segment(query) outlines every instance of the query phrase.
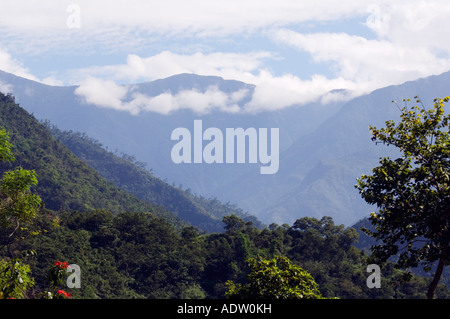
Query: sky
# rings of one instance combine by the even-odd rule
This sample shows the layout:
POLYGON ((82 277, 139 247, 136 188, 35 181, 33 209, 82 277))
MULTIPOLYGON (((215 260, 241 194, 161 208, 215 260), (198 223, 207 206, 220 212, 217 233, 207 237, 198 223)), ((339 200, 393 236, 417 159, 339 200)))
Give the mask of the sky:
MULTIPOLYGON (((0 6, 0 70, 50 85, 78 85, 77 93, 88 102, 103 107, 109 107, 137 114, 148 111, 168 114, 182 108, 190 108, 201 113, 215 109, 228 112, 254 112, 272 110, 318 101, 325 103, 338 99, 347 99, 387 86, 445 72, 450 69, 450 1, 409 1, 320 0, 311 1, 295 0, 167 0, 163 1, 125 0, 2 0, 0 6), (238 80, 255 86, 255 92, 243 108, 235 107, 249 92, 234 92, 232 96, 212 87, 203 92, 180 92, 174 96, 168 93, 152 97, 133 92, 133 84, 164 78, 181 73, 219 76, 225 79, 238 80)), ((0 83, 0 90, 15 90, 9 83, 0 83)))

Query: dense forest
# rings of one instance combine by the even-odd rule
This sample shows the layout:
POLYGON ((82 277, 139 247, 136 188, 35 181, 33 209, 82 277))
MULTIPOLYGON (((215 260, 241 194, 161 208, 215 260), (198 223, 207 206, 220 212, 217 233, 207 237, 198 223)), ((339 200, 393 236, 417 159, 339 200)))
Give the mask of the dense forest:
MULTIPOLYGON (((36 172, 38 183, 30 190, 43 200, 36 217, 19 226, 0 227, 0 269, 6 262, 20 258, 33 282, 22 296, 28 298, 39 298, 48 285, 49 271, 66 263, 79 265, 80 270, 81 288, 64 288, 74 298, 97 299, 168 298, 195 299, 213 299, 224 298, 227 292, 227 282, 246 283, 250 270, 248 259, 259 257, 269 259, 281 255, 311 274, 324 298, 359 299, 390 298, 424 298, 429 279, 422 276, 414 276, 405 282, 403 273, 388 262, 382 266, 381 288, 371 289, 367 286, 369 255, 367 249, 356 246, 360 235, 356 228, 334 224, 332 218, 300 218, 291 225, 263 225, 232 205, 223 204, 216 200, 197 197, 153 178, 143 171, 142 165, 126 157, 122 158, 105 151, 101 153, 100 146, 89 148, 80 145, 97 143, 82 135, 58 131, 40 123, 16 104, 12 96, 0 95, 0 125, 10 135, 15 161, 2 164, 2 174, 17 166, 36 172), (78 156, 54 137, 59 137, 74 149, 79 146, 78 156), (141 179, 149 193, 139 193, 141 179), (133 178, 121 177, 128 171, 138 174, 133 178), (194 210, 197 217, 189 219, 189 212, 194 210), (103 158, 101 165, 95 163, 96 158, 103 158), (187 210, 181 210, 186 203, 192 206, 187 210)), ((435 298, 449 298, 449 292, 444 285, 439 285, 435 298)), ((0 275, 0 288, 7 286, 0 275)))
MULTIPOLYGON (((55 261, 62 260, 79 266, 81 270, 81 289, 68 289, 74 298, 101 298, 105 299, 120 298, 181 298, 186 299, 223 298, 226 291, 226 281, 245 282, 249 271, 247 260, 252 257, 271 258, 275 256, 285 256, 311 274, 317 283, 322 295, 327 298, 423 298, 429 280, 423 277, 415 277, 406 283, 402 281, 402 273, 389 264, 382 268, 382 284, 380 289, 369 289, 366 284, 367 254, 353 246, 358 237, 355 229, 335 225, 331 219, 301 218, 293 225, 272 225, 261 230, 235 216, 224 218, 225 232, 201 235, 192 225, 179 230, 166 220, 147 213, 125 213, 113 214, 102 209, 88 213, 77 212, 61 213, 48 212, 42 215, 37 225, 46 231, 19 242, 14 247, 14 251, 36 249, 36 255, 24 258, 23 261, 30 265, 36 284, 27 297, 32 297, 46 287, 48 270, 55 261), (60 226, 53 226, 52 222, 57 215, 60 226)), ((436 298, 448 298, 449 294, 445 286, 440 286, 436 298)))

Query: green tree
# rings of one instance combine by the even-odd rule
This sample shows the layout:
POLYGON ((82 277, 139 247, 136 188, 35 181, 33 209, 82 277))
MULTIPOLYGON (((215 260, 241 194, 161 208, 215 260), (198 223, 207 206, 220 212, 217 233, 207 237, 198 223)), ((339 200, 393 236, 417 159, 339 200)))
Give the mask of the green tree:
POLYGON ((37 184, 37 178, 35 172, 32 170, 26 170, 22 168, 17 168, 13 170, 5 172, 3 176, 0 180, 0 224, 7 228, 13 228, 12 232, 9 236, 11 237, 19 228, 23 224, 31 222, 36 216, 38 210, 41 205, 41 200, 39 196, 31 193, 31 187, 36 186, 37 184))
POLYGON ((344 225, 335 225, 332 218, 328 216, 324 216, 319 220, 315 218, 305 217, 296 220, 290 230, 290 234, 294 239, 293 249, 289 252, 298 260, 301 261, 310 259, 314 260, 331 261, 334 263, 343 258, 345 253, 352 249, 352 245, 357 241, 358 235, 355 229, 351 228, 345 228, 344 225))
MULTIPOLYGON (((9 245, 12 241, 13 235, 23 226, 29 223, 35 218, 38 211, 42 204, 40 197, 32 193, 32 188, 37 185, 37 176, 34 170, 27 170, 20 167, 4 172, 0 180, 0 226, 11 231, 6 240, 6 246, 10 249, 9 245)), ((0 129, 0 160, 4 162, 13 162, 15 158, 11 151, 12 145, 9 140, 10 138, 8 134, 4 129, 0 129)))
MULTIPOLYGON (((41 205, 41 198, 31 192, 31 188, 37 184, 37 180, 36 173, 31 170, 26 170, 20 167, 5 172, 0 180, 0 227, 8 229, 9 233, 4 244, 7 246, 10 257, 13 257, 10 247, 14 234, 23 226, 31 222, 35 217, 41 205)), ((24 264, 19 258, 0 260, 0 298, 23 298, 27 290, 34 286, 34 280, 31 276, 31 270, 28 264, 24 264)), ((12 145, 9 140, 10 138, 8 134, 4 129, 0 129, 0 161, 5 162, 13 162, 15 158, 11 151, 12 145)))
POLYGON ((328 216, 324 216, 320 219, 305 217, 301 218, 295 221, 289 229, 289 233, 292 239, 291 249, 288 252, 287 256, 293 261, 299 264, 311 274, 320 286, 323 295, 329 297, 352 298, 362 298, 366 296, 363 290, 366 285, 361 279, 367 266, 363 257, 360 252, 354 247, 354 243, 358 240, 358 235, 355 229, 351 227, 346 228, 344 225, 335 225, 333 219, 328 216))
POLYGON ((231 215, 229 216, 225 216, 222 221, 225 225, 224 227, 227 232, 230 233, 234 233, 238 231, 243 229, 245 225, 245 221, 237 216, 235 215, 231 215))
POLYGON ((4 260, 0 260, 0 299, 20 299, 24 297, 27 291, 34 286, 34 280, 31 276, 31 270, 29 265, 25 264, 24 265, 20 259, 13 259, 8 261, 4 260))
POLYGON ((251 271, 248 276, 247 282, 243 285, 237 284, 232 281, 226 283, 228 289, 224 296, 229 299, 248 299, 318 299, 322 298, 317 284, 311 275, 300 267, 294 264, 286 257, 277 256, 270 260, 265 260, 260 257, 256 259, 250 258, 248 261, 251 271))
POLYGON ((409 108, 406 103, 410 100, 405 100, 405 106, 401 111, 401 121, 397 124, 391 120, 386 122, 386 128, 369 127, 373 135, 372 140, 396 147, 400 152, 400 157, 394 159, 385 157, 380 159, 380 166, 373 168, 373 175, 360 177, 356 186, 364 200, 370 204, 375 204, 379 209, 378 213, 371 213, 370 220, 374 227, 374 231, 364 230, 381 243, 372 246, 373 257, 382 262, 393 256, 398 256, 396 266, 401 269, 421 265, 426 270, 430 270, 432 265, 437 261, 437 268, 428 289, 427 298, 432 298, 441 276, 444 266, 449 263, 450 251, 449 247, 450 239, 450 143, 449 128, 450 115, 445 115, 444 106, 449 100, 449 96, 443 99, 436 99, 433 108, 427 111, 423 105, 409 108))
POLYGON ((10 142, 10 138, 8 134, 5 129, 0 129, 0 162, 12 162, 16 159, 12 153, 11 149, 13 145, 10 142))

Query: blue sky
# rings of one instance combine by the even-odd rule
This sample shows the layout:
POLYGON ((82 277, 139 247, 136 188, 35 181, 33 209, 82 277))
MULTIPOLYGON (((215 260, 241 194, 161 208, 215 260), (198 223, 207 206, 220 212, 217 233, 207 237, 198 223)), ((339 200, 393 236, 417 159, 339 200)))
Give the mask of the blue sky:
MULTIPOLYGON (((164 1, 122 0, 44 0, 40 1, 20 0, 5 0, 0 6, 0 69, 21 76, 51 85, 80 85, 78 93, 93 104, 125 110, 137 114, 142 111, 155 111, 166 113, 201 102, 196 111, 207 111, 216 107, 222 110, 235 111, 231 104, 238 102, 239 94, 230 98, 211 88, 207 94, 187 94, 172 97, 162 96, 156 101, 148 97, 136 95, 134 101, 125 104, 124 97, 130 92, 118 86, 158 79, 181 73, 191 73, 220 76, 226 79, 240 80, 256 86, 255 94, 246 107, 247 111, 270 110, 319 100, 344 99, 366 93, 378 88, 448 71, 450 67, 449 19, 450 5, 449 1, 402 1, 320 0, 312 1, 290 0, 221 0, 168 0, 164 1), (350 95, 327 94, 331 89, 349 89, 350 95)), ((7 83, 0 83, 0 89, 13 91, 13 87, 7 83)))

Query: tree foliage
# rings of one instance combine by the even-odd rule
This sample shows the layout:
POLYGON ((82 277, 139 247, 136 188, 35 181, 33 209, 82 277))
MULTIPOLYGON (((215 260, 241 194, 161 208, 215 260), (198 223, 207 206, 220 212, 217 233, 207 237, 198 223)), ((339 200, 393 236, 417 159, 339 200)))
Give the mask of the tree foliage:
POLYGON ((31 270, 29 265, 25 264, 19 259, 14 259, 10 260, 0 260, 0 299, 8 299, 12 298, 16 299, 20 299, 24 298, 26 294, 34 285, 34 280, 31 275, 31 270))
MULTIPOLYGON (((5 171, 0 179, 0 227, 4 228, 9 232, 4 242, 11 256, 11 245, 14 240, 14 236, 18 230, 25 230, 35 218, 42 204, 42 199, 31 191, 38 183, 36 174, 34 170, 27 170, 17 166, 16 168, 5 171)), ((11 151, 12 145, 9 141, 9 135, 4 129, 0 129, 0 158, 7 162, 13 162, 15 158, 11 151)))
POLYGON ((36 216, 38 210, 43 202, 38 195, 31 193, 31 188, 37 185, 37 177, 35 172, 31 170, 26 170, 21 168, 17 168, 13 170, 5 172, 3 176, 0 180, 0 224, 6 227, 13 225, 17 228, 23 223, 31 222, 36 216))
POLYGON ((228 290, 225 294, 226 298, 233 299, 320 299, 321 295, 317 284, 311 275, 300 267, 294 264, 286 257, 278 256, 270 260, 260 258, 251 258, 248 260, 250 271, 246 284, 236 284, 232 281, 227 281, 227 286, 228 290))
POLYGON ((363 175, 358 181, 357 187, 367 203, 377 205, 379 212, 371 214, 370 221, 375 227, 374 231, 366 231, 382 243, 373 246, 373 256, 382 262, 393 256, 397 256, 397 267, 402 268, 414 267, 421 265, 427 270, 437 261, 438 267, 427 294, 428 298, 432 298, 444 266, 449 263, 450 251, 450 214, 449 210, 450 200, 450 137, 449 132, 450 116, 445 114, 444 107, 449 100, 449 96, 443 99, 436 99, 432 109, 426 110, 424 106, 408 108, 407 102, 402 110, 400 122, 386 121, 386 128, 369 127, 373 135, 372 140, 396 147, 400 152, 400 158, 382 158, 379 166, 374 168, 372 176, 363 175))
MULTIPOLYGON (((289 288, 279 291, 280 295, 295 297, 297 277, 290 277, 291 271, 300 268, 314 279, 323 298, 425 298, 427 281, 416 276, 408 283, 401 282, 400 274, 390 267, 383 268, 383 283, 381 289, 369 289, 366 285, 367 256, 352 245, 327 247, 331 241, 331 233, 335 233, 334 239, 344 241, 355 231, 336 225, 330 226, 330 219, 327 227, 321 227, 319 232, 315 229, 273 225, 261 230, 242 220, 238 222, 242 227, 221 233, 203 234, 190 225, 180 230, 166 220, 144 213, 125 213, 115 214, 102 210, 87 212, 70 212, 58 213, 59 227, 51 227, 49 219, 41 214, 37 218, 37 222, 47 230, 38 236, 27 237, 17 248, 23 250, 34 248, 38 255, 23 261, 31 267, 35 284, 27 296, 40 296, 39 292, 48 289, 48 265, 52 265, 56 260, 66 260, 70 264, 77 264, 81 267, 82 288, 67 290, 73 298, 106 299, 154 298, 159 299, 188 298, 224 298, 229 288, 226 283, 231 280, 235 285, 245 287, 253 268, 251 260, 258 271, 252 279, 261 283, 261 288, 272 280, 292 284, 289 288), (266 266, 277 266, 278 274, 264 270, 266 266), (326 234, 322 228, 329 228, 331 232, 326 234), (291 279, 285 282, 284 276, 291 279), (258 264, 260 256, 263 263, 258 264)), ((300 220, 298 224, 307 225, 312 224, 323 225, 323 221, 314 219, 300 220)), ((447 290, 443 287, 439 291, 439 298, 449 297, 447 290)))

